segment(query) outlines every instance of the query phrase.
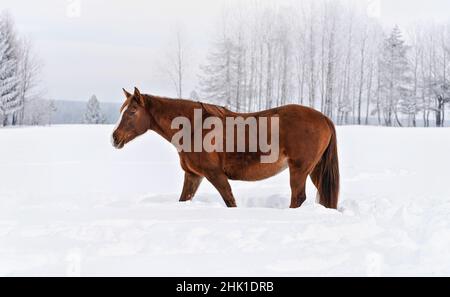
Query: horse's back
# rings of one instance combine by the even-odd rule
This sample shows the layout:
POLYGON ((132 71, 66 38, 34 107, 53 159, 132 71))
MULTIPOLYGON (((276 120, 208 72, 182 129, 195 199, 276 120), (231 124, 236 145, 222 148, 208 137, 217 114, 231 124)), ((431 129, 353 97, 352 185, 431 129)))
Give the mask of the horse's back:
POLYGON ((291 104, 277 107, 256 112, 244 113, 234 112, 224 107, 212 105, 219 109, 222 115, 229 117, 241 117, 245 118, 252 117, 258 118, 259 117, 282 116, 295 116, 302 120, 323 120, 327 117, 320 112, 312 108, 301 105, 291 104))
POLYGON ((301 105, 293 104, 283 106, 274 108, 252 113, 237 113, 224 109, 224 115, 228 117, 240 117, 247 118, 251 117, 260 118, 265 118, 278 117, 280 125, 280 132, 286 132, 293 131, 294 133, 299 132, 303 132, 308 134, 316 132, 317 133, 325 132, 327 135, 331 132, 329 128, 330 119, 322 113, 312 108, 301 105))

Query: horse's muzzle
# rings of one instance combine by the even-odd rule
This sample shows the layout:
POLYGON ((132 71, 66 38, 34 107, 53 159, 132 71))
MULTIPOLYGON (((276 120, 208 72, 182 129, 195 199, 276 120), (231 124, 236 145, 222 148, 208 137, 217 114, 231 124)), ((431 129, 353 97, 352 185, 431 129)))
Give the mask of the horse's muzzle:
POLYGON ((111 140, 113 146, 117 149, 122 149, 124 147, 125 141, 118 136, 117 133, 114 132, 112 135, 111 140))

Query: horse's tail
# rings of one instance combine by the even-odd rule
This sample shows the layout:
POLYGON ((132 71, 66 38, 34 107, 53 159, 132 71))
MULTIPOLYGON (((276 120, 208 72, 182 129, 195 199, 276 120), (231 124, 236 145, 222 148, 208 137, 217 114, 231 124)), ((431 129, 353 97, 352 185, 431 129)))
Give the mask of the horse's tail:
POLYGON ((328 146, 312 173, 311 177, 318 190, 320 204, 328 208, 337 209, 340 183, 339 164, 338 160, 337 143, 336 130, 332 121, 327 118, 327 122, 332 132, 331 138, 328 146))

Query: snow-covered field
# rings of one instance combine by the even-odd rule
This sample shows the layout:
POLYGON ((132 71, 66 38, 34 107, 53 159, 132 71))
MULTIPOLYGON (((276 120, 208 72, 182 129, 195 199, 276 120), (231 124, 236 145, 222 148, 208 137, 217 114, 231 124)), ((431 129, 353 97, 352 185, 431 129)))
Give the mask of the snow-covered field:
POLYGON ((382 275, 450 275, 450 129, 398 129, 358 127, 339 127, 338 132, 341 163, 342 191, 339 211, 328 210, 314 203, 315 188, 308 183, 308 202, 299 210, 288 209, 290 194, 287 172, 266 181, 255 183, 234 182, 232 186, 240 209, 227 209, 214 189, 205 181, 193 203, 181 204, 177 202, 182 184, 182 174, 175 149, 154 134, 150 133, 130 144, 122 151, 113 150, 109 140, 112 126, 57 126, 44 128, 0 129, 0 275, 100 275, 215 276, 382 275))

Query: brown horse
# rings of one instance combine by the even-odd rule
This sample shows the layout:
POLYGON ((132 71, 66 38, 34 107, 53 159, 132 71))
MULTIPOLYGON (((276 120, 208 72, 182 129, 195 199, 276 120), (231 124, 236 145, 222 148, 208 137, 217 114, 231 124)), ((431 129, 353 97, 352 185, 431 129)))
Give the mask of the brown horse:
MULTIPOLYGON (((306 199, 305 188, 306 180, 309 175, 318 190, 318 200, 324 207, 336 209, 338 204, 339 184, 339 172, 336 133, 334 125, 331 120, 316 110, 298 105, 290 105, 276 108, 256 113, 242 114, 230 111, 223 107, 180 99, 173 99, 141 94, 136 87, 133 95, 124 90, 126 99, 121 108, 121 116, 112 136, 113 146, 120 149, 127 143, 150 130, 154 131, 171 143, 174 136, 180 130, 172 129, 172 122, 175 118, 184 117, 194 122, 194 110, 202 110, 204 114, 216 117, 225 122, 225 118, 240 118, 247 119, 253 117, 259 122, 264 118, 277 118, 279 123, 278 139, 279 143, 278 156, 274 162, 268 163, 261 163, 260 157, 267 154, 259 149, 255 152, 240 151, 234 152, 179 151, 181 166, 185 173, 183 188, 180 201, 189 201, 193 198, 204 176, 217 189, 228 208, 237 206, 228 180, 255 181, 265 179, 275 175, 288 168, 290 173, 290 184, 292 193, 290 208, 299 208, 306 199)), ((249 131, 245 130, 246 148, 249 144, 249 131)), ((206 132, 201 133, 203 138, 206 132)))

